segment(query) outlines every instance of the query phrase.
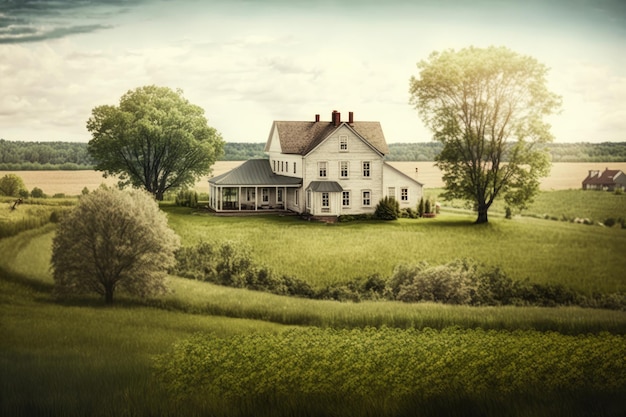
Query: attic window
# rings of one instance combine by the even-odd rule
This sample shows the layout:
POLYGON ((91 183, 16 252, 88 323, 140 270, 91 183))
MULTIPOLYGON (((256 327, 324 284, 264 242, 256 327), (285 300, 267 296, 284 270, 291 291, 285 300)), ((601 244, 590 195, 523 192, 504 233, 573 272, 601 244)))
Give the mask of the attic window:
POLYGON ((348 136, 346 135, 343 135, 339 136, 340 151, 348 151, 348 136))

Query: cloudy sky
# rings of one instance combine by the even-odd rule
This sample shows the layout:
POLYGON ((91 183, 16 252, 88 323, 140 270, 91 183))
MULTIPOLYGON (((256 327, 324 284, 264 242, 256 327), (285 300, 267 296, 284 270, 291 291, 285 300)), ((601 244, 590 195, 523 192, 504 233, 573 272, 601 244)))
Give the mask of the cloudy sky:
POLYGON ((0 139, 38 141, 89 141, 85 125, 95 105, 118 104, 120 97, 130 89, 151 84, 183 89, 185 97, 205 110, 210 125, 218 129, 228 142, 265 142, 273 120, 313 120, 316 113, 327 121, 335 108, 344 115, 353 110, 355 119, 381 121, 388 142, 425 142, 432 139, 415 110, 409 105, 408 84, 411 75, 417 75, 416 63, 435 50, 473 46, 501 45, 534 57, 550 68, 549 87, 563 97, 563 113, 550 119, 557 142, 626 141, 626 3, 622 0, 384 0, 180 0, 176 1, 124 0, 0 0, 0 139))

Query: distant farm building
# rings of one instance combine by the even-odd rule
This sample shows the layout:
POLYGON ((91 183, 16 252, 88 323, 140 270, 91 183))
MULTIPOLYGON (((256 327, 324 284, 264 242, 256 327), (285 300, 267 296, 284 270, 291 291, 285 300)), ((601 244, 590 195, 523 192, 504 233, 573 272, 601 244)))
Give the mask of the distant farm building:
POLYGON ((602 190, 613 191, 617 189, 626 190, 626 175, 620 170, 611 170, 607 168, 602 173, 598 170, 589 170, 588 176, 583 180, 582 185, 583 190, 602 190))

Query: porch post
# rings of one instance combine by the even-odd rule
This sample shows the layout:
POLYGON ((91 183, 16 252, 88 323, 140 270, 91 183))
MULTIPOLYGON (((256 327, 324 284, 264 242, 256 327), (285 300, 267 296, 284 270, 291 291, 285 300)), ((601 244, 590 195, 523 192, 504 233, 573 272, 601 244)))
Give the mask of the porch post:
POLYGON ((259 210, 258 209, 258 187, 255 186, 255 211, 259 210))
POLYGON ((238 193, 238 210, 241 211, 241 192, 242 188, 243 187, 239 186, 238 193))

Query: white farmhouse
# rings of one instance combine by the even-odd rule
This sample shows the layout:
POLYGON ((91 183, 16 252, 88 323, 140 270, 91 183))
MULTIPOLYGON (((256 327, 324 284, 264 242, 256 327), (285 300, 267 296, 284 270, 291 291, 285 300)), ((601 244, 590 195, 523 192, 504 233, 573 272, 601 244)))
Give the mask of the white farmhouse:
POLYGON ((320 121, 320 116, 316 115, 314 121, 274 121, 265 148, 269 159, 253 159, 226 173, 210 179, 210 207, 218 212, 231 211, 287 210, 319 218, 368 213, 373 213, 378 202, 385 196, 395 197, 401 208, 415 208, 422 195, 423 185, 385 162, 384 157, 388 148, 379 122, 355 121, 351 111, 347 121, 342 121, 340 112, 333 111, 330 122, 320 121))

